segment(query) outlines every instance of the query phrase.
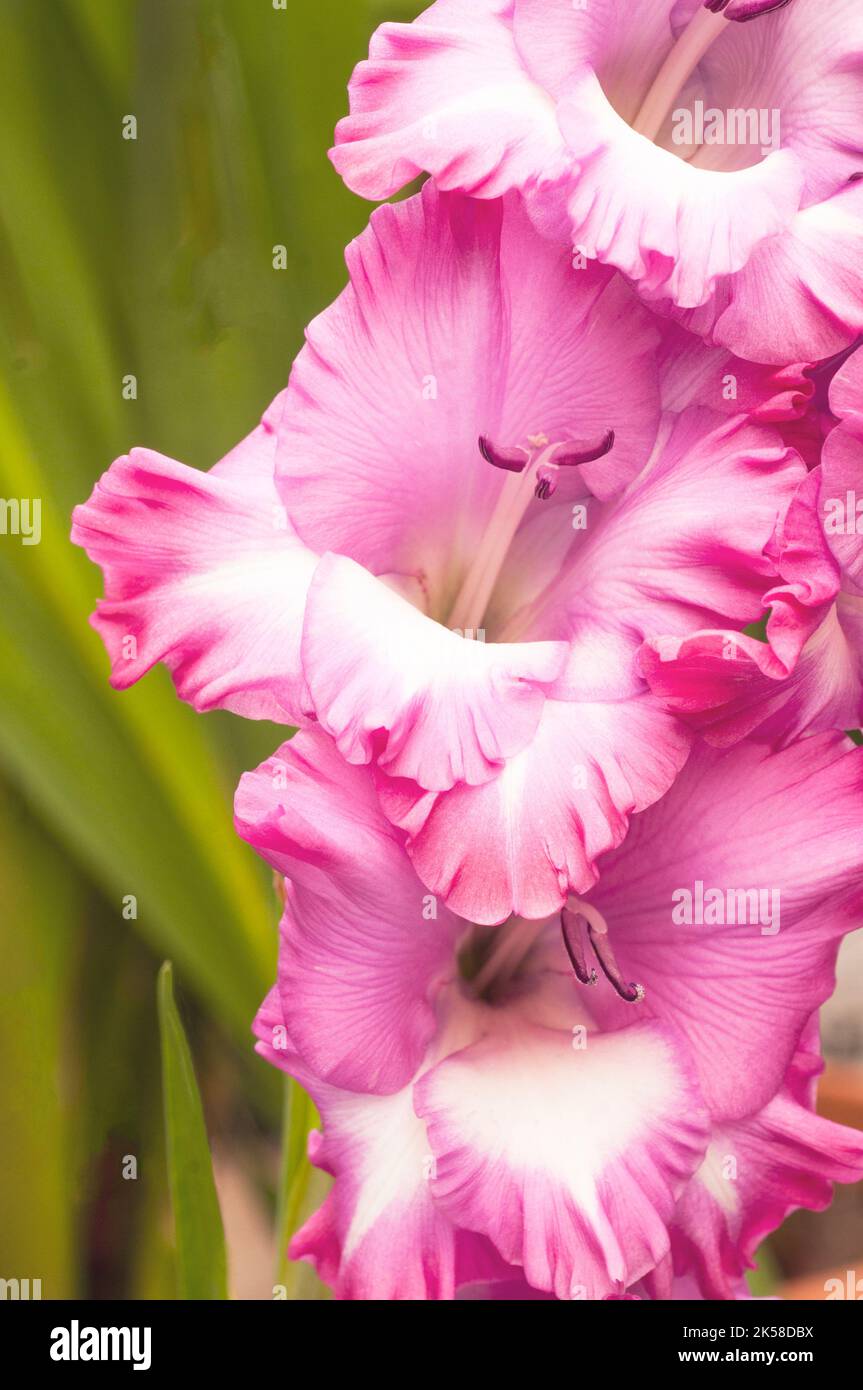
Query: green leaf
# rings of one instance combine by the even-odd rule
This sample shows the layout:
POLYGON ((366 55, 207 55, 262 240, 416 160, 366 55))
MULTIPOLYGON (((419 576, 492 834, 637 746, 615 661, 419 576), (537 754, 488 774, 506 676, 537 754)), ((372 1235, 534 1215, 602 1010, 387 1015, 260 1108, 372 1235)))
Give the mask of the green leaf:
POLYGON ((85 886, 52 846, 46 845, 21 802, 0 788, 0 881, 3 885, 3 965, 0 974, 0 1054, 4 1058, 0 1134, 0 1272, 5 1278, 41 1279, 44 1299, 76 1298, 82 1293, 76 1279, 81 1229, 70 1197, 79 1184, 74 1132, 79 1112, 75 1090, 75 1038, 69 1026, 69 1014, 75 991, 75 949, 71 926, 79 924, 86 914, 85 886))
POLYGON ((757 1250, 755 1267, 747 1273, 746 1281, 750 1294, 753 1298, 768 1298, 774 1294, 782 1276, 781 1269, 769 1241, 766 1241, 757 1250))
POLYGON ((142 907, 134 923, 162 955, 173 954, 237 1037, 247 1038, 249 1022, 272 976, 274 947, 269 894, 252 855, 233 834, 230 811, 232 774, 224 775, 205 720, 182 706, 161 671, 122 697, 109 690, 104 652, 86 622, 99 582, 85 558, 65 541, 68 520, 38 459, 6 385, 0 380, 0 486, 4 495, 43 498, 43 532, 40 546, 5 545, 0 553, 0 580, 6 599, 6 621, 0 633, 0 659, 7 677, 0 688, 0 761, 116 902, 127 893, 138 897, 142 907), (213 923, 219 923, 220 952, 212 951, 213 923))
POLYGON ((276 1283, 289 1284, 287 1248, 291 1238, 297 1229, 310 1182, 311 1169, 306 1150, 309 1131, 317 1124, 317 1112, 310 1098, 294 1079, 286 1076, 284 1080, 281 1151, 276 1220, 277 1250, 276 1283))
POLYGON ((158 981, 158 1004, 162 1054, 162 1072, 168 1173, 175 1227, 179 1297, 184 1300, 218 1300, 227 1298, 227 1262, 223 1226, 214 1180, 203 1111, 188 1043, 174 1000, 172 966, 167 960, 160 969, 158 981))

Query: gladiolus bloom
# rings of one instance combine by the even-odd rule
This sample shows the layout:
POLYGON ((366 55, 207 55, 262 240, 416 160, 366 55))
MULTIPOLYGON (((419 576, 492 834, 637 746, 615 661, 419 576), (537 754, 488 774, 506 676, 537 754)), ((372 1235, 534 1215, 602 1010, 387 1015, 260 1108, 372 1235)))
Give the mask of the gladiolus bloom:
MULTIPOLYGON (((652 695, 635 659, 645 640, 759 619, 765 591, 779 576, 765 550, 806 469, 773 429, 739 414, 704 406, 716 355, 690 381, 671 348, 658 362, 656 323, 612 271, 574 267, 569 254, 537 235, 516 201, 482 203, 427 187, 408 203, 379 210, 348 254, 352 285, 312 326, 289 383, 256 432, 206 475, 142 449, 116 462, 76 514, 74 536, 105 571, 106 595, 93 619, 112 656, 114 685, 126 687, 159 659, 170 665, 180 694, 201 710, 221 705, 247 716, 321 725, 350 763, 375 765, 377 791, 387 816, 403 830, 420 877, 462 915, 484 923, 551 912, 595 881, 595 857, 621 842, 630 816, 662 796, 686 759, 691 735, 652 695)), ((789 384, 765 374, 764 418, 768 400, 785 401, 789 384)))
POLYGON ((239 785, 236 828, 287 881, 278 980, 256 1020, 260 1052, 310 1090, 323 1117, 323 1134, 311 1137, 310 1157, 335 1178, 332 1194, 293 1242, 291 1256, 309 1258, 341 1298, 451 1298, 458 1286, 521 1274, 531 1288, 563 1299, 616 1297, 645 1279, 653 1296, 670 1297, 674 1274, 695 1276, 706 1297, 733 1297, 754 1247, 795 1205, 824 1206, 833 1180, 855 1181, 863 1171, 863 1138, 812 1115, 813 1013, 831 991, 838 942, 859 919, 863 754, 839 735, 816 736, 775 754, 749 743, 721 755, 702 746, 664 799, 634 819, 626 842, 604 860, 600 884, 550 919, 481 927, 457 917, 427 893, 378 803, 370 770, 346 764, 320 732, 300 734, 239 785))
POLYGON ((442 187, 489 199, 517 189, 542 230, 621 270, 654 305, 680 313, 691 329, 749 359, 766 362, 815 361, 842 349, 863 329, 860 283, 863 278, 863 153, 857 115, 863 105, 863 15, 857 0, 709 3, 692 0, 610 0, 584 6, 568 0, 438 0, 412 24, 383 24, 351 80, 351 114, 338 126, 332 160, 350 187, 367 198, 385 199, 424 170, 442 187))

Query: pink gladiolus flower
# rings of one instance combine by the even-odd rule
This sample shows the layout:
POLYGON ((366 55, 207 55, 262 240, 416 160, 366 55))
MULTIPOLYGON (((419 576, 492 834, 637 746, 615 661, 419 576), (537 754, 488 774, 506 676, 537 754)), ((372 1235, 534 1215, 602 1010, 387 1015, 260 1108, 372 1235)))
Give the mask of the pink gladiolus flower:
POLYGON ((534 1290, 564 1299, 613 1297, 639 1286, 650 1297, 673 1297, 675 1276, 696 1279, 705 1297, 735 1297, 755 1245, 796 1206, 822 1207, 834 1181, 855 1181, 863 1171, 863 1138, 812 1114, 816 1051, 811 1015, 830 994, 838 942, 858 922, 863 894, 859 865, 863 799, 863 756, 843 735, 816 735, 775 754, 750 742, 720 754, 701 745, 666 797, 634 819, 625 844, 606 857, 599 885, 548 921, 514 918, 498 929, 476 927, 429 896, 380 808, 369 769, 349 766, 321 732, 303 732, 240 784, 236 805, 237 830, 287 879, 278 978, 255 1023, 261 1053, 310 1090, 323 1116, 323 1134, 311 1137, 310 1157, 336 1179, 330 1197, 293 1242, 291 1256, 310 1258, 339 1296, 349 1298, 450 1298, 459 1286, 520 1277, 534 1290))
POLYGON ((863 169, 863 147, 852 114, 863 106, 863 13, 857 0, 708 3, 697 0, 610 0, 583 6, 568 0, 438 0, 412 24, 383 24, 350 82, 351 114, 338 126, 332 161, 353 190, 370 199, 386 198, 424 170, 441 186, 488 199, 518 189, 542 230, 625 272, 647 300, 681 313, 691 329, 751 360, 777 362, 817 360, 842 349, 863 329, 863 189, 856 182, 863 169))
POLYGON ((829 403, 834 423, 822 445, 821 458, 801 486, 777 533, 776 566, 787 582, 764 596, 765 607, 771 607, 766 644, 730 631, 704 631, 688 635, 680 644, 649 640, 638 660, 654 692, 713 743, 724 746, 750 733, 779 745, 809 731, 858 728, 863 720, 863 350, 858 350, 841 365, 830 384, 829 403))
POLYGON ((93 618, 121 690, 162 661, 191 705, 300 727, 236 792, 236 828, 285 883, 277 980, 254 1021, 259 1052, 309 1091, 323 1119, 308 1156, 334 1179, 328 1197, 290 1244, 343 1299, 743 1299, 755 1249, 796 1207, 826 1207, 834 1184, 863 1177, 863 1137, 817 1117, 818 1011, 831 992, 840 940, 861 921, 863 754, 842 731, 863 722, 863 346, 863 11, 856 0, 438 0, 412 24, 383 24, 353 77, 332 160, 351 189, 384 200, 421 173, 433 175, 414 198, 378 209, 347 253, 348 287, 311 325, 288 382, 248 437, 205 474, 145 448, 116 460, 74 516, 73 538, 103 570, 105 594, 93 618))
MULTIPOLYGON (((728 359, 672 326, 659 361, 656 322, 610 270, 573 268, 568 252, 537 236, 517 202, 480 202, 427 187, 418 198, 374 213, 371 226, 348 251, 352 285, 311 327, 289 384, 250 437, 206 475, 142 449, 116 462, 75 517, 74 537, 104 569, 106 594, 93 621, 111 653, 114 685, 123 689, 161 659, 172 669, 179 693, 201 710, 221 705, 247 716, 321 725, 351 764, 374 763, 384 812, 401 828, 420 876, 459 913, 479 923, 545 915, 595 881, 595 857, 622 841, 629 816, 662 796, 686 759, 691 735, 652 695, 635 662, 643 641, 757 620, 779 572, 765 550, 806 470, 771 427, 727 412, 720 386, 728 359)), ((776 373, 740 365, 741 409, 762 420, 789 418, 805 408, 807 386, 797 369, 776 373)))

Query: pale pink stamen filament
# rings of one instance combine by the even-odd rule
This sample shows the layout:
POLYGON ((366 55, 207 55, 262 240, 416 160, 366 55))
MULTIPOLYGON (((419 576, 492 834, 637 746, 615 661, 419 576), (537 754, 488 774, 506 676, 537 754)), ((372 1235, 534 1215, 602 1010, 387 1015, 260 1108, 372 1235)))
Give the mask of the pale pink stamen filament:
POLYGON ((666 57, 632 124, 635 131, 654 141, 683 86, 718 36, 728 28, 728 21, 721 15, 699 8, 666 57))
POLYGON ((493 514, 449 617, 449 627, 464 630, 481 628, 485 611, 509 549, 521 521, 534 495, 537 465, 550 458, 557 445, 549 445, 531 459, 521 473, 507 473, 493 514))
POLYGON ((614 444, 615 433, 608 429, 596 445, 577 446, 566 442, 549 443, 543 435, 531 438, 531 452, 518 448, 500 448, 482 436, 479 441, 480 452, 485 460, 507 473, 494 511, 449 616, 449 626, 457 630, 475 630, 482 627, 485 612, 514 537, 532 498, 545 500, 553 494, 559 469, 594 461, 608 452, 614 444))

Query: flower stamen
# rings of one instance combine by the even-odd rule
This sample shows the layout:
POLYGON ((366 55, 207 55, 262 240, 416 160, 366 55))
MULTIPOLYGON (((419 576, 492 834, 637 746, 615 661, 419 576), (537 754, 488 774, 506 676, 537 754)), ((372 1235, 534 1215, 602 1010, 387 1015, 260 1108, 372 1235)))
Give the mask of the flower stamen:
MULTIPOLYGON (((788 5, 791 0, 748 0, 748 3, 744 3, 736 8, 735 12, 726 16, 730 20, 737 22, 744 23, 774 12, 788 5)), ((705 0, 704 8, 713 13, 718 14, 723 12, 733 0, 705 0)))
POLYGON ((501 446, 485 435, 479 436, 478 445, 481 456, 494 467, 512 475, 505 479, 494 512, 453 605, 448 620, 449 627, 464 631, 482 627, 485 611, 513 539, 532 498, 544 501, 556 492, 558 469, 592 462, 608 453, 614 444, 615 432, 609 429, 595 442, 580 444, 568 441, 549 442, 543 434, 528 438, 529 450, 516 446, 501 446))
POLYGON ((560 468, 580 465, 597 460, 607 454, 613 446, 615 437, 615 430, 608 430, 600 442, 587 450, 578 450, 566 445, 557 446, 557 451, 546 461, 538 464, 536 470, 537 481, 534 494, 538 500, 546 500, 553 495, 556 489, 558 472, 560 468))
POLYGON ((578 980, 586 986, 594 986, 598 979, 596 970, 587 966, 584 933, 585 919, 578 913, 571 911, 566 905, 561 912, 561 925, 564 944, 573 970, 578 980))
POLYGON ((700 8, 682 32, 663 62, 632 124, 632 128, 650 141, 655 141, 679 93, 717 37, 725 31, 728 22, 724 16, 706 8, 700 8))
POLYGON ((529 463, 531 455, 527 450, 517 447, 510 448, 497 446, 486 436, 480 435, 478 442, 480 453, 485 460, 494 466, 505 471, 522 473, 529 463))
POLYGON ((561 927, 564 944, 576 977, 583 985, 596 985, 597 975, 595 969, 588 967, 585 935, 604 974, 621 999, 629 1003, 639 1002, 645 998, 645 987, 635 982, 625 983, 609 939, 607 924, 601 914, 590 904, 572 897, 561 912, 561 927))

